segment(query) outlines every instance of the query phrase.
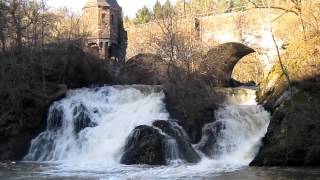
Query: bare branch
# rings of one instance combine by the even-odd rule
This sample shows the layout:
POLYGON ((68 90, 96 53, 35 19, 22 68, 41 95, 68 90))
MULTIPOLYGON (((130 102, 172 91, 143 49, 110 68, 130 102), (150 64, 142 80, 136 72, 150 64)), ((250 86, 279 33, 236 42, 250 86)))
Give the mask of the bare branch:
POLYGON ((284 11, 288 13, 292 13, 298 16, 299 16, 299 12, 292 10, 295 8, 297 7, 295 7, 290 9, 285 8, 277 6, 269 6, 259 5, 252 0, 247 0, 255 7, 253 8, 264 9, 270 9, 268 8, 280 10, 284 11))

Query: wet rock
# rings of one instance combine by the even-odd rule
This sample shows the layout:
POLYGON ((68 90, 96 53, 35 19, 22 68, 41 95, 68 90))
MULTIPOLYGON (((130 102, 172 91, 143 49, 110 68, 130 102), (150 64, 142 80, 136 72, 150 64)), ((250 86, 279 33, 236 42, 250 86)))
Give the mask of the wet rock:
POLYGON ((46 132, 42 133, 34 140, 38 141, 39 144, 36 149, 32 147, 32 146, 30 147, 36 150, 31 153, 32 154, 27 154, 27 156, 25 156, 23 160, 31 161, 38 160, 44 161, 47 160, 52 159, 53 153, 43 153, 53 151, 56 145, 55 145, 54 141, 56 137, 57 136, 52 136, 50 133, 46 132))
POLYGON ((169 121, 160 120, 154 122, 153 125, 154 126, 160 129, 165 133, 174 139, 175 139, 178 146, 179 152, 179 158, 184 161, 190 163, 194 163, 199 162, 201 158, 200 157, 194 149, 187 134, 186 133, 182 128, 182 127, 177 124, 177 122, 171 120, 169 121))
POLYGON ((51 111, 51 113, 48 113, 52 116, 48 117, 49 119, 48 124, 49 130, 55 130, 53 131, 57 130, 62 127, 63 110, 60 106, 54 106, 54 107, 51 111))
POLYGON ((121 163, 129 165, 134 164, 138 164, 159 165, 165 165, 166 163, 165 153, 163 147, 165 136, 159 133, 159 131, 152 127, 148 126, 139 126, 134 129, 132 133, 128 139, 126 144, 124 148, 124 153, 121 159, 121 163))
POLYGON ((88 127, 95 127, 97 124, 91 120, 90 115, 90 114, 87 109, 83 104, 81 104, 75 108, 73 114, 75 119, 74 120, 74 130, 77 135, 81 130, 82 130, 88 127))
POLYGON ((152 127, 148 126, 140 126, 136 127, 128 139, 126 144, 124 148, 124 153, 121 159, 121 163, 126 164, 138 164, 161 165, 165 165, 171 162, 169 160, 179 160, 190 163, 194 163, 199 162, 201 158, 193 148, 190 142, 189 138, 182 128, 174 121, 159 120, 154 122, 152 127))
POLYGON ((226 128, 224 123, 220 121, 218 121, 216 122, 210 123, 206 125, 203 129, 203 135, 201 141, 197 144, 197 148, 207 156, 213 158, 217 154, 219 150, 219 146, 217 143, 217 139, 222 135, 221 132, 223 130, 226 128))

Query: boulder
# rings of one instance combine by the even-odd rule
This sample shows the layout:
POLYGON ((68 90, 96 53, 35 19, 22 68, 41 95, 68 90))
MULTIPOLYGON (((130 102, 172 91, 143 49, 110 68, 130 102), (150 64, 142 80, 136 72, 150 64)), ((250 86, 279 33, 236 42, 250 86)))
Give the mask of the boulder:
POLYGON ((130 165, 131 164, 164 165, 170 163, 170 160, 181 160, 185 162, 192 163, 199 162, 201 158, 193 148, 191 142, 190 144, 189 138, 182 128, 174 121, 159 120, 154 122, 152 127, 150 126, 139 126, 135 128, 128 139, 126 144, 124 148, 124 153, 121 159, 121 163, 130 165))
POLYGON ((123 164, 131 165, 132 164, 137 164, 160 165, 165 165, 166 163, 165 152, 164 154, 163 145, 165 136, 159 133, 159 131, 152 127, 142 125, 144 126, 139 126, 135 128, 128 139, 126 144, 124 148, 124 154, 122 155, 121 162, 123 164))
POLYGON ((207 124, 203 129, 201 141, 197 144, 197 149, 198 149, 207 156, 211 158, 215 158, 213 157, 218 153, 219 149, 217 142, 218 137, 221 136, 221 131, 225 129, 225 123, 220 121, 215 122, 207 124))
POLYGON ((153 123, 153 127, 154 126, 160 129, 166 134, 173 138, 176 142, 178 146, 179 152, 179 158, 184 161, 190 163, 195 163, 199 162, 201 158, 192 146, 192 145, 188 136, 181 126, 178 125, 177 122, 170 120, 171 121, 158 120, 153 123))

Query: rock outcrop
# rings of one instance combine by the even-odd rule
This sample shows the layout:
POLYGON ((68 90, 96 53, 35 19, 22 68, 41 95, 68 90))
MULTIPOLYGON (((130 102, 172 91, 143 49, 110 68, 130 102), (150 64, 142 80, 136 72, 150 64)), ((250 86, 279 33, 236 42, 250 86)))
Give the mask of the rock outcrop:
POLYGON ((319 71, 312 70, 318 66, 305 66, 304 69, 296 69, 296 63, 290 61, 288 64, 288 71, 290 72, 291 84, 291 91, 288 86, 288 83, 278 63, 275 65, 265 80, 260 85, 257 92, 257 101, 267 109, 272 112, 272 119, 271 119, 267 134, 263 140, 263 144, 257 156, 251 164, 255 166, 299 166, 320 165, 320 117, 320 112, 317 110, 320 109, 320 95, 319 91, 320 87, 320 80, 319 71), (312 73, 313 76, 309 78, 303 78, 312 73))
MULTIPOLYGON (((32 139, 45 128, 45 124, 46 114, 48 110, 50 104, 55 100, 64 96, 64 94, 67 90, 66 88, 60 89, 52 86, 51 92, 48 92, 48 97, 50 96, 50 98, 45 98, 44 96, 35 96, 35 94, 31 93, 26 94, 23 100, 20 108, 16 107, 14 108, 8 105, 6 106, 0 106, 0 161, 13 160, 20 160, 27 152, 30 145, 32 139)), ((59 117, 59 112, 56 112, 56 119, 60 118, 59 117)), ((58 128, 59 124, 57 122, 56 127, 58 128)), ((1 100, 5 101, 5 97, 1 100)))
POLYGON ((309 89, 308 90, 299 88, 298 92, 294 93, 293 97, 284 101, 274 110, 267 134, 263 141, 263 145, 259 153, 251 165, 255 165, 259 166, 268 165, 277 166, 281 165, 285 166, 290 165, 294 166, 299 165, 320 165, 320 112, 317 110, 320 109, 320 94, 318 90, 314 89, 313 90, 309 89))
POLYGON ((124 148, 124 153, 121 159, 121 163, 130 165, 131 164, 165 165, 170 163, 170 160, 181 160, 185 162, 194 163, 200 161, 200 157, 197 153, 193 148, 190 142, 188 137, 184 131, 176 122, 172 121, 165 121, 161 120, 159 121, 155 121, 152 126, 139 126, 135 128, 128 139, 126 144, 124 148))

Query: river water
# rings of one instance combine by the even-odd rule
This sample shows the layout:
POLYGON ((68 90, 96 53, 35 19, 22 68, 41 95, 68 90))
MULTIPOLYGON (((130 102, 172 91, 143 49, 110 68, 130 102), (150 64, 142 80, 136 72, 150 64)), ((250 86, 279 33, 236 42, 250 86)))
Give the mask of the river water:
MULTIPOLYGON (((196 164, 188 164, 179 159, 179 146, 170 146, 170 155, 167 159, 169 166, 157 166, 137 165, 129 166, 121 165, 120 161, 126 141, 135 126, 144 125, 152 126, 153 121, 160 120, 170 120, 170 114, 165 110, 164 95, 158 87, 146 86, 114 86, 112 87, 86 88, 70 91, 65 98, 52 104, 48 114, 47 129, 33 140, 29 152, 25 157, 24 161, 13 164, 0 164, 0 180, 42 180, 46 179, 57 180, 65 179, 76 180, 95 179, 99 180, 152 179, 162 179, 166 180, 177 179, 227 179, 265 180, 274 179, 288 180, 295 179, 320 179, 320 170, 311 168, 260 168, 247 166, 255 156, 261 145, 261 140, 267 131, 270 118, 270 114, 255 102, 255 90, 249 89, 225 90, 228 97, 220 109, 215 112, 216 121, 208 124, 204 127, 201 141, 193 146, 194 150, 201 156, 201 161, 196 164)), ((165 152, 168 145, 163 145, 165 152)))
POLYGON ((36 163, 20 163, 13 165, 0 165, 0 179, 3 180, 128 180, 132 179, 137 180, 149 180, 153 179, 166 180, 315 180, 320 179, 320 168, 304 168, 262 167, 239 167, 234 169, 229 167, 221 168, 214 168, 202 170, 196 165, 187 165, 167 167, 163 166, 159 167, 141 166, 121 166, 110 168, 98 168, 95 170, 76 170, 72 168, 69 169, 66 165, 58 164, 36 163))

